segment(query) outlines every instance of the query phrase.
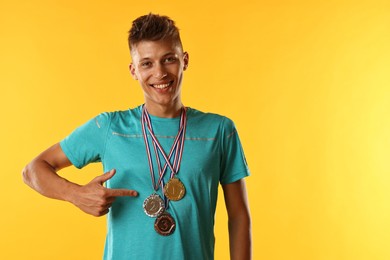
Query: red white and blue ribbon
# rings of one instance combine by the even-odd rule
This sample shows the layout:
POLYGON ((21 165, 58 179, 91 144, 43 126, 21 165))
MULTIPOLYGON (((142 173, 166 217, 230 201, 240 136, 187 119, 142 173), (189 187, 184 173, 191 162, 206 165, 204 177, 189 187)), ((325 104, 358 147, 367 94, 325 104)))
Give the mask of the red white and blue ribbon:
POLYGON ((153 189, 156 191, 159 189, 159 186, 164 186, 163 178, 165 174, 167 166, 171 169, 171 174, 170 178, 174 178, 174 175, 178 173, 180 166, 183 152, 186 129, 186 109, 183 107, 181 114, 179 129, 178 133, 175 138, 172 146, 167 157, 161 145, 158 141, 153 131, 151 120, 149 115, 145 106, 143 106, 141 120, 143 134, 148 160, 152 182, 153 189), (156 184, 155 177, 151 155, 149 143, 147 134, 146 131, 147 128, 152 140, 157 162, 159 174, 159 178, 156 184), (165 160, 165 164, 163 168, 161 166, 158 151, 160 152, 165 160), (173 163, 173 167, 170 161, 174 152, 175 154, 173 163))

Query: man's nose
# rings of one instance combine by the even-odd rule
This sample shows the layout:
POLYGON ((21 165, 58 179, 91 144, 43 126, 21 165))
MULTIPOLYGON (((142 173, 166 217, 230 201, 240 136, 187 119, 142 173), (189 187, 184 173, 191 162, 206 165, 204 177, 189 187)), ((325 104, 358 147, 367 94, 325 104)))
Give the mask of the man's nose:
POLYGON ((154 73, 154 77, 158 79, 162 79, 167 76, 167 72, 165 68, 164 67, 164 66, 160 65, 160 64, 156 66, 155 69, 154 73))

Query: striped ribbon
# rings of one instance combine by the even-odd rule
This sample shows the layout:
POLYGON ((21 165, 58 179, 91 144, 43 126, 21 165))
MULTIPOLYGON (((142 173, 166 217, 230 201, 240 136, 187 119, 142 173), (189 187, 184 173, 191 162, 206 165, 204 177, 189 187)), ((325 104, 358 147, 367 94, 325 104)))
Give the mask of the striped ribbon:
POLYGON ((174 178, 174 175, 178 173, 180 166, 183 152, 185 136, 186 128, 186 108, 183 108, 181 113, 180 124, 178 133, 175 138, 172 146, 168 155, 168 157, 154 134, 150 117, 144 104, 142 111, 141 122, 143 134, 149 165, 153 188, 156 192, 158 190, 160 185, 164 186, 163 182, 163 178, 165 173, 168 166, 171 170, 171 174, 170 178, 174 178), (146 130, 147 128, 153 142, 153 146, 156 157, 159 173, 159 178, 157 184, 155 181, 155 177, 148 138, 147 135, 146 130), (158 152, 159 150, 165 160, 165 164, 162 169, 161 166, 158 152), (173 167, 170 161, 175 152, 173 167))

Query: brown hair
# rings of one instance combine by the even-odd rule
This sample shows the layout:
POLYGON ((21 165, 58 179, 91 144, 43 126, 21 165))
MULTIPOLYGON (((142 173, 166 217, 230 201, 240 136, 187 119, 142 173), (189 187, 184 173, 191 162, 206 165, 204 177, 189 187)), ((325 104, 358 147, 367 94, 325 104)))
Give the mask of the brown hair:
POLYGON ((180 37, 178 28, 175 26, 175 22, 166 16, 161 16, 157 14, 148 13, 150 14, 139 17, 132 22, 132 26, 129 32, 128 42, 130 50, 138 43, 145 40, 150 41, 156 41, 166 39, 171 39, 174 41, 182 48, 182 45, 180 37))

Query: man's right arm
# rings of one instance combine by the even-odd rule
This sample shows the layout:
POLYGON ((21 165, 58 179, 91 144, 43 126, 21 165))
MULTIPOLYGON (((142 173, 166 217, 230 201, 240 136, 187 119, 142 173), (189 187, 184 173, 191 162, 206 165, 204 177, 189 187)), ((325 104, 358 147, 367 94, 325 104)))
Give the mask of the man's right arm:
POLYGON ((72 203, 86 213, 96 216, 101 216, 107 214, 111 205, 117 196, 137 196, 137 192, 132 190, 120 189, 111 189, 105 188, 103 184, 108 180, 114 176, 116 170, 112 170, 95 178, 90 182, 83 186, 73 183, 58 175, 57 172, 61 169, 72 165, 62 149, 59 142, 43 152, 38 156, 24 168, 22 173, 24 182, 29 186, 46 197, 67 201, 72 203))
POLYGON ((57 143, 43 152, 28 164, 23 170, 23 179, 26 184, 46 197, 69 201, 69 197, 72 192, 78 186, 74 183, 72 183, 61 177, 57 173, 60 169, 73 165, 62 150, 59 143, 57 143))

